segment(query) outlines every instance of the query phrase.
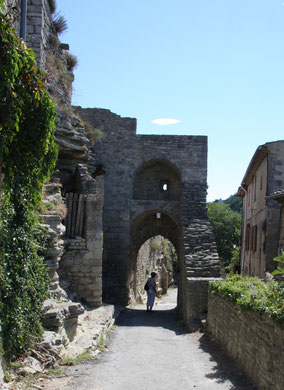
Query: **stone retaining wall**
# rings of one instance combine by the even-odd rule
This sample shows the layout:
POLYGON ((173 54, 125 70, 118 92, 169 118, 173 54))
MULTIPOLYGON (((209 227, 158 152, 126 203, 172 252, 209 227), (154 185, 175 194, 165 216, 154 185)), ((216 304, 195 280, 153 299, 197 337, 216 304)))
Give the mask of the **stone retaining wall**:
POLYGON ((208 305, 208 291, 209 283, 220 279, 216 278, 194 277, 187 277, 186 282, 186 290, 185 288, 186 294, 185 301, 186 301, 185 305, 186 309, 183 316, 186 323, 190 325, 190 320, 200 320, 201 315, 207 313, 208 305))
POLYGON ((267 390, 284 390, 284 377, 283 373, 284 361, 284 325, 278 325, 268 318, 260 315, 251 311, 245 312, 240 312, 238 306, 219 297, 209 294, 208 309, 208 327, 210 332, 223 346, 227 351, 242 367, 260 389, 267 390))

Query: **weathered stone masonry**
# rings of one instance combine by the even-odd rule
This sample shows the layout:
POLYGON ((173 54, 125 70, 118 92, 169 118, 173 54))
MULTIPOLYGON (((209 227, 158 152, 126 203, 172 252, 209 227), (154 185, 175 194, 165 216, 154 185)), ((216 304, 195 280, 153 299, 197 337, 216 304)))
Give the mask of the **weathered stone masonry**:
POLYGON ((283 374, 284 360, 284 328, 283 324, 277 324, 268 318, 251 311, 241 312, 236 304, 229 302, 218 296, 210 294, 208 305, 208 318, 209 330, 219 343, 226 349, 230 356, 234 358, 257 385, 260 389, 267 390, 282 390, 284 387, 284 378, 283 374))
MULTIPOLYGON (((185 319, 199 317, 199 308, 190 310, 189 286, 200 278, 207 286, 209 277, 219 277, 218 257, 211 227, 208 221, 206 208, 207 170, 207 136, 152 136, 136 134, 136 119, 124 118, 102 109, 84 109, 76 107, 76 112, 85 120, 104 132, 103 141, 94 145, 95 164, 105 171, 105 192, 103 216, 104 247, 103 254, 103 297, 105 301, 127 304, 132 286, 136 267, 137 253, 142 244, 149 238, 156 235, 162 235, 170 240, 176 247, 179 260, 179 298, 178 305, 185 319), (162 215, 157 219, 157 212, 162 215)), ((200 294, 195 298, 207 301, 207 289, 205 294, 200 294)))

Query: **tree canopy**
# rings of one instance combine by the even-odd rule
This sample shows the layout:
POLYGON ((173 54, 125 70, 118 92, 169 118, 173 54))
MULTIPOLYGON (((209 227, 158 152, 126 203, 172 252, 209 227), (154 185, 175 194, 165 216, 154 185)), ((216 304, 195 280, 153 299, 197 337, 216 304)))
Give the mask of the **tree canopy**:
POLYGON ((240 214, 231 210, 230 206, 226 204, 214 203, 207 203, 209 220, 212 225, 217 247, 217 250, 220 257, 221 267, 225 267, 229 265, 231 261, 233 254, 235 248, 240 246, 241 213, 240 214))

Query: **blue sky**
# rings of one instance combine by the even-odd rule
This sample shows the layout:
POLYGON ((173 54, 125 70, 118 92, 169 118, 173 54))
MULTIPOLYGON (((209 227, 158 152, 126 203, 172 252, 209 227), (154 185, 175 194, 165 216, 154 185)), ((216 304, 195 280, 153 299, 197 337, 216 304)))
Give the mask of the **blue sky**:
POLYGON ((61 37, 61 41, 70 44, 70 52, 78 57, 79 63, 75 73, 73 104, 88 107, 106 108, 121 116, 134 117, 138 120, 137 132, 143 134, 208 135, 208 202, 218 198, 225 198, 236 192, 251 158, 258 145, 284 138, 284 1, 280 0, 82 0, 57 0, 57 9, 67 19, 69 28, 61 37), (180 122, 170 125, 161 125, 151 122, 160 118, 171 118, 180 122))

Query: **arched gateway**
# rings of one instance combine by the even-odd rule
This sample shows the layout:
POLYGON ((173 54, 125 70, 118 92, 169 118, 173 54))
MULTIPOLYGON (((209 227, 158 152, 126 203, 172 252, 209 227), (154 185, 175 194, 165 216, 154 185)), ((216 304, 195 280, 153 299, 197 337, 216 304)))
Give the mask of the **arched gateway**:
POLYGON ((179 266, 179 294, 178 305, 185 321, 198 317, 206 308, 208 283, 211 277, 218 277, 219 273, 218 257, 211 227, 208 221, 206 206, 207 174, 207 136, 178 136, 136 135, 136 120, 131 118, 122 118, 107 110, 93 109, 82 109, 79 114, 95 127, 103 130, 104 134, 103 140, 95 145, 95 164, 103 168, 105 172, 104 204, 103 215, 103 300, 107 302, 128 305, 132 280, 139 248, 147 239, 156 235, 162 235, 173 243, 177 251, 179 266))

